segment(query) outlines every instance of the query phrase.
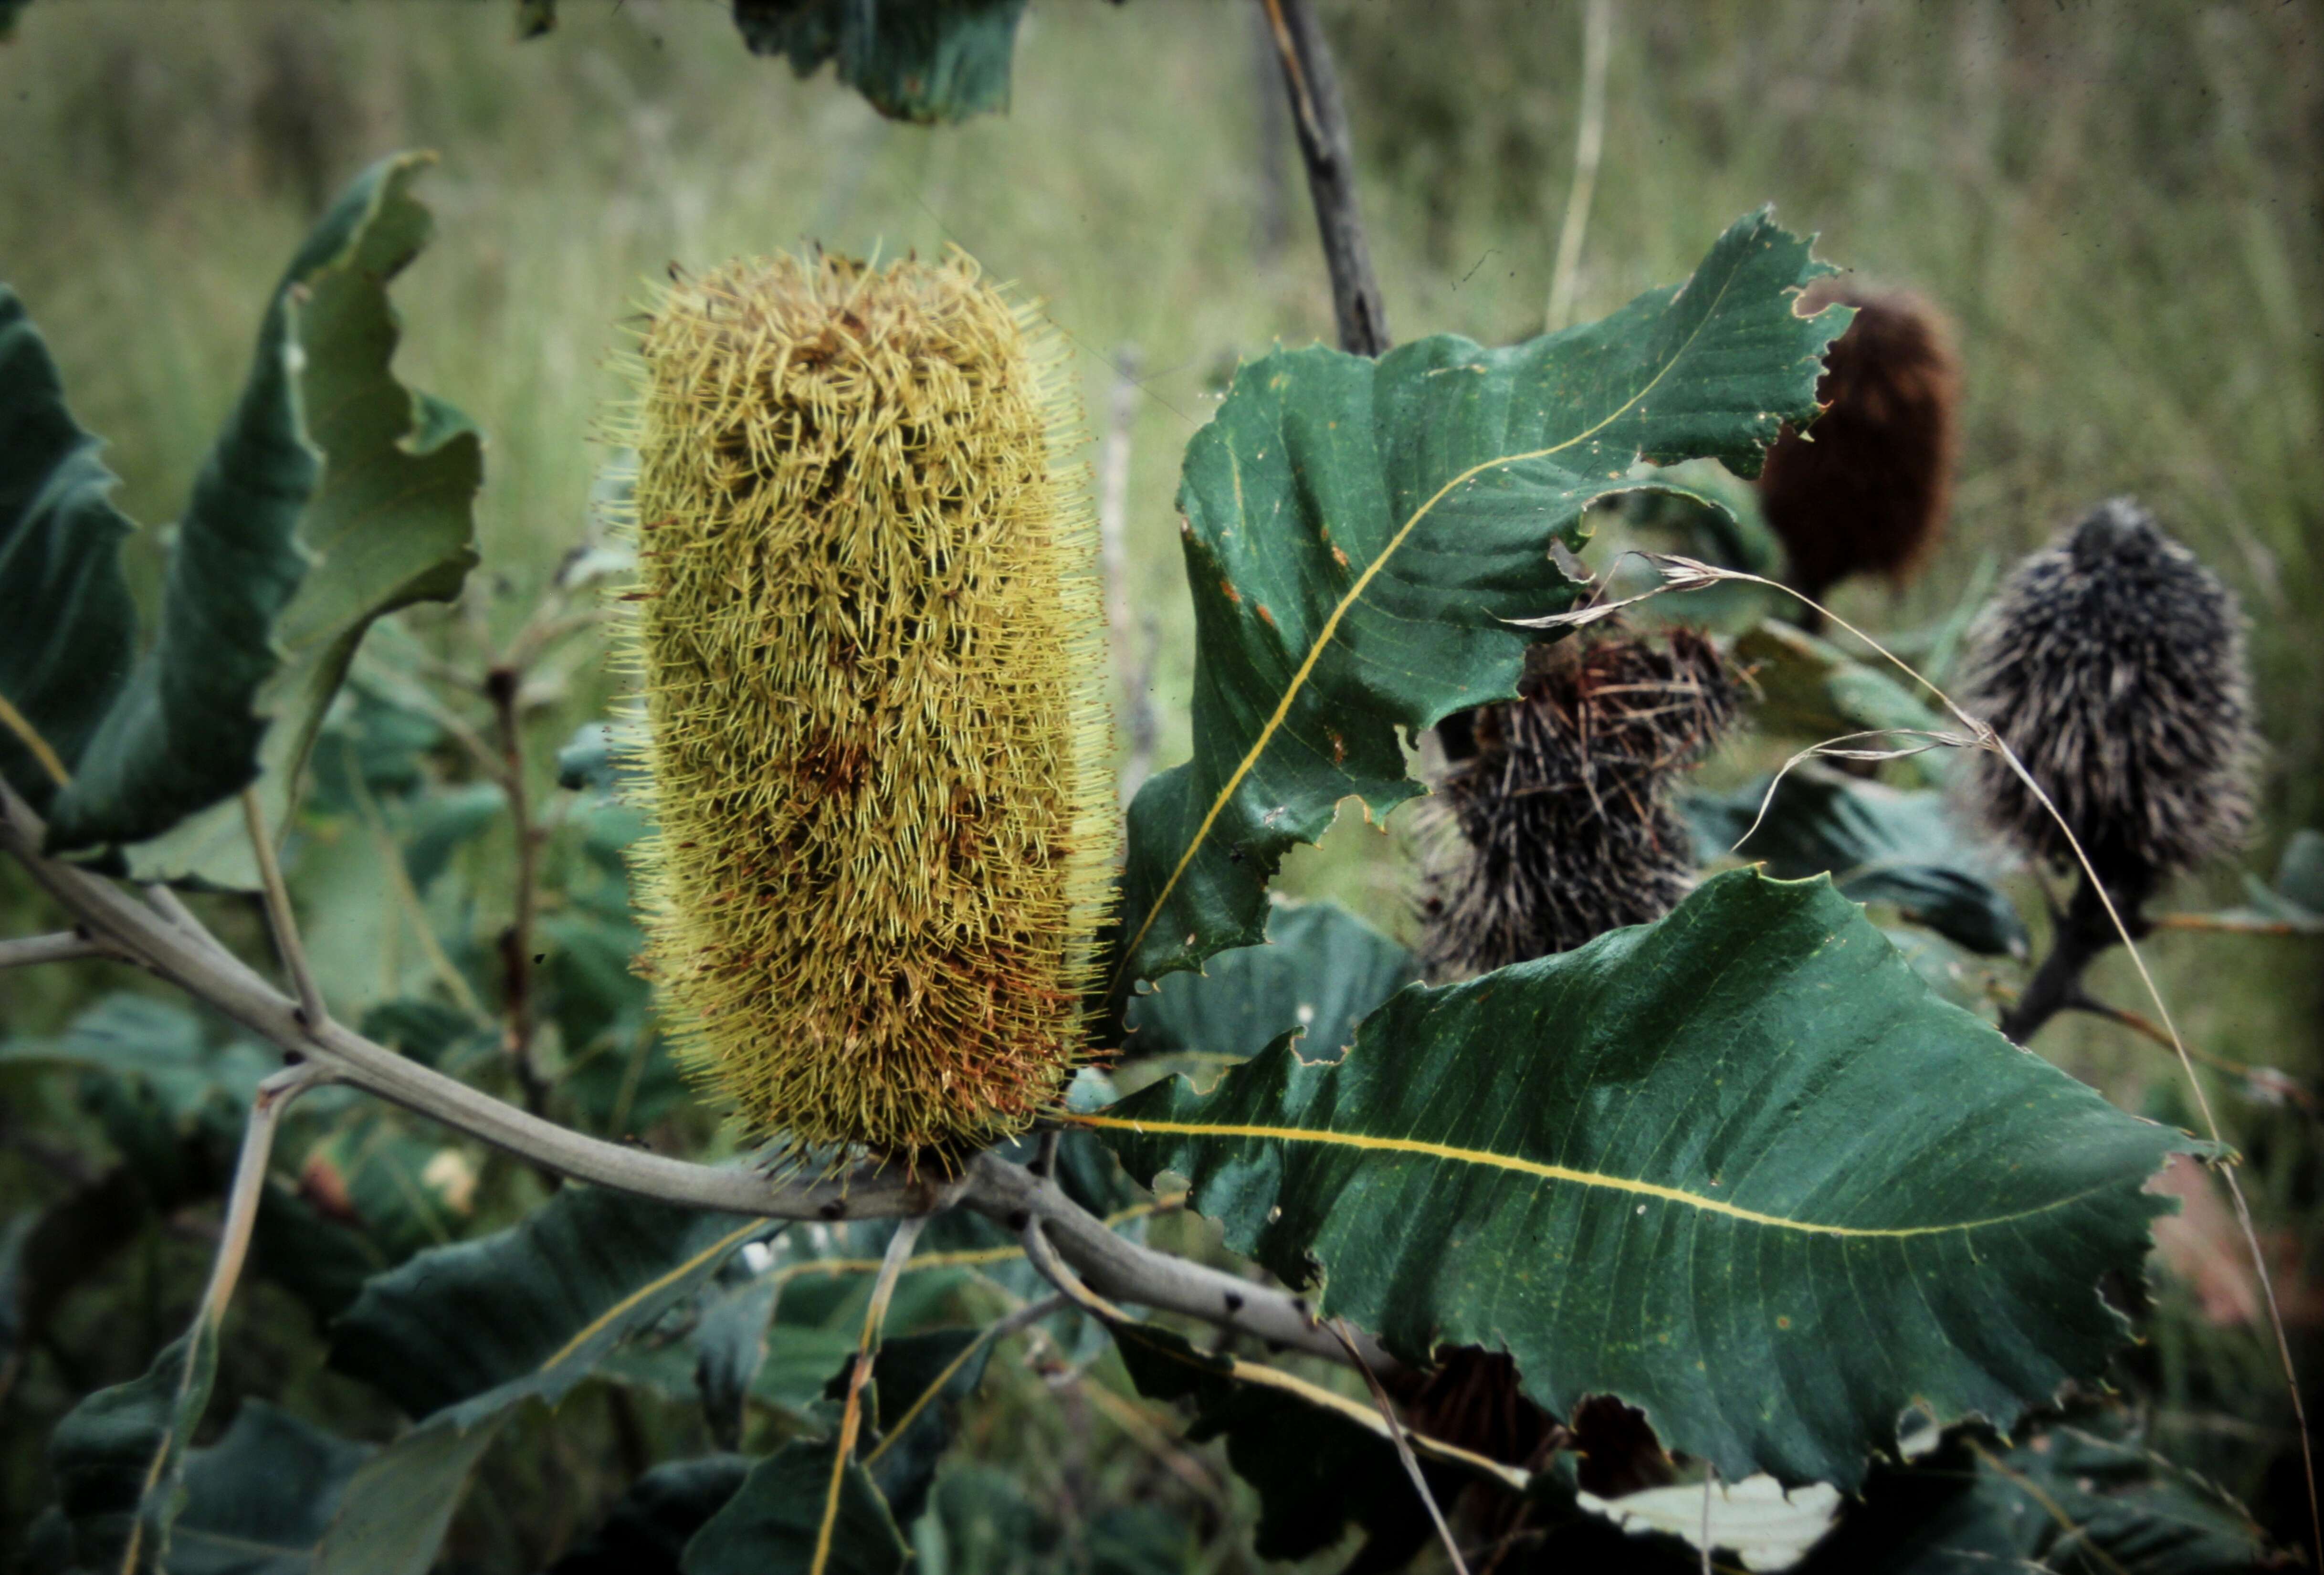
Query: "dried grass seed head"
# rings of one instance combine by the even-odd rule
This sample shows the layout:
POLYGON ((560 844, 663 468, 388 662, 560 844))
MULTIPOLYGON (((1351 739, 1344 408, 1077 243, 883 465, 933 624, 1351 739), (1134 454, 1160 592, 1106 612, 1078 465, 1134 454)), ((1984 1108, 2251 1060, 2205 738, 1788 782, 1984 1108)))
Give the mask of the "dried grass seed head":
POLYGON ((1021 1129, 1057 1101, 1083 1053, 1082 1011, 1117 843, 1096 557, 1073 371, 1050 329, 983 281, 966 257, 876 267, 821 254, 733 263, 661 291, 641 343, 635 510, 641 559, 634 634, 643 679, 654 832, 636 856, 653 971, 686 1066, 698 1083, 793 1156, 865 1149, 913 1165, 937 1165, 1021 1129))
MULTIPOLYGON (((2251 824, 2257 751, 2239 605, 2231 592, 2131 498, 2102 502, 2070 530, 2019 564, 1970 632, 1962 703, 2012 746, 2109 884, 2140 890, 2158 877, 2193 868, 2236 848, 2251 824)), ((2030 854, 2064 868, 2074 862, 2067 837, 2003 760, 1979 752, 1967 781, 1982 817, 2030 854)))

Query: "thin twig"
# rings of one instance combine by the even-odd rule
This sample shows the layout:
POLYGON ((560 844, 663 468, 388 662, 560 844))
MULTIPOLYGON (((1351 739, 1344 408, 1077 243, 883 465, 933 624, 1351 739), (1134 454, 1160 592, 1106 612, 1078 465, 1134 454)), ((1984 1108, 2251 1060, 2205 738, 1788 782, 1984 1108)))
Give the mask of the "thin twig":
POLYGON ((527 1109, 538 1116, 547 1110, 549 1090, 534 1064, 531 1053, 534 1033, 532 935, 537 901, 539 840, 532 824, 522 750, 521 721, 518 703, 522 673, 505 662, 493 664, 483 686, 494 709, 502 756, 502 781, 510 808, 516 851, 514 914, 500 942, 503 969, 505 1021, 502 1045, 516 1077, 527 1109))
MULTIPOLYGON (((1068 1294, 1084 1286, 1101 1297, 1178 1313, 1246 1334, 1269 1344, 1346 1363, 1345 1352, 1333 1337, 1316 1326, 1307 1299, 1130 1242, 1073 1202, 1057 1184, 987 1154, 973 1163, 961 1202, 1022 1236, 1028 1223, 1038 1220, 1047 1227, 1043 1245, 1073 1266, 1079 1277, 1073 1286, 1051 1281, 1068 1294)), ((1369 1337, 1360 1337, 1366 1359, 1379 1370, 1400 1369, 1402 1365, 1369 1337)))
POLYGON ((1546 330, 1555 333, 1572 322, 1578 270, 1602 150, 1605 114, 1605 90, 1610 32, 1610 0, 1588 0, 1583 19, 1582 78, 1573 171, 1561 228, 1546 313, 1546 330))
POLYGON ((855 1360, 851 1368, 826 1498, 809 1568, 809 1575, 824 1575, 829 1564, 846 1470, 853 1462, 855 1441, 861 1428, 862 1391, 871 1376, 880 1345, 885 1317, 902 1270, 926 1221, 908 1218, 900 1222, 888 1244, 865 1317, 855 1360))
MULTIPOLYGON (((2185 1054, 2200 1064, 2245 1081, 2255 1093, 2292 1103, 2313 1113, 2317 1107, 2316 1094, 2279 1069, 2249 1064, 2189 1045, 2185 1054)), ((2135 1012, 2112 1006, 2086 993, 2079 993, 2069 1004, 2070 1009, 2105 1018, 2165 1049, 2174 1048, 2170 1035, 2159 1025, 2135 1012)))
POLYGON ((292 982, 300 1005, 303 1021, 310 1032, 320 1032, 330 1021, 301 944, 289 894, 279 866, 255 786, 244 789, 242 798, 246 831, 262 880, 266 915, 279 956, 292 982))
POLYGON ((58 933, 0 942, 0 971, 46 962, 97 958, 127 960, 111 945, 73 931, 58 933))
POLYGON ((1325 1325, 1345 1349, 1350 1359, 1364 1378, 1397 1455, 1424 1505, 1457 1575, 1468 1575, 1467 1566, 1448 1524, 1424 1474, 1388 1394, 1360 1353, 1345 1319, 1334 1318, 1325 1325))
POLYGON ((200 1316, 214 1323, 222 1319, 245 1260, 263 1188, 274 1135, 282 1113, 298 1096, 311 1088, 334 1080, 328 1068, 313 1062, 303 1062, 274 1073, 261 1082, 247 1120, 244 1138, 229 1188, 211 1275, 202 1298, 200 1316))
POLYGON ((1342 350, 1375 358, 1391 344, 1380 290, 1373 272, 1359 211, 1349 134, 1336 76, 1323 32, 1306 0, 1260 0, 1276 43, 1288 92, 1333 292, 1336 328, 1342 350))
POLYGON ((2173 913, 2148 917, 2148 927, 2275 936, 2315 936, 2324 934, 2324 928, 2316 925, 2258 918, 2244 918, 2229 913, 2173 913))

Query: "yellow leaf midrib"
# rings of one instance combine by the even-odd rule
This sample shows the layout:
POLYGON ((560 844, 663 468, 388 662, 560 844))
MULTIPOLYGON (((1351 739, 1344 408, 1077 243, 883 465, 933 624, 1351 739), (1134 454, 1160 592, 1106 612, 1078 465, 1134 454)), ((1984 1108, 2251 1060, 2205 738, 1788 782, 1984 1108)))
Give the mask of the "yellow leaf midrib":
POLYGON ((1808 1234, 1861 1239, 1895 1239, 1971 1232, 2011 1224, 2068 1206, 2101 1191, 2104 1184, 2024 1210, 1982 1219, 1911 1227, 1853 1227, 1774 1215, 1668 1185, 1425 1139, 1256 1124, 1217 1124, 1088 1116, 1068 1118, 1084 1127, 1141 1134, 1269 1140, 1419 1156, 1671 1202, 1756 1225, 1808 1234))

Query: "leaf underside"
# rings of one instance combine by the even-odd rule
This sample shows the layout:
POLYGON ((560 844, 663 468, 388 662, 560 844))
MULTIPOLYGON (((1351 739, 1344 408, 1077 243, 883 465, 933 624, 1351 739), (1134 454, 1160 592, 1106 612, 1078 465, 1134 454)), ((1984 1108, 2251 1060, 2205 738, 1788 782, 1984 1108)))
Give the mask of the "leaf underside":
POLYGON ((2105 1273, 2139 1274, 2152 1218, 2168 1205, 2140 1188, 2168 1154, 2196 1144, 2128 1115, 1928 991, 1859 910, 1822 880, 1785 884, 1741 870, 1714 879, 1659 925, 1614 932, 1580 950, 1443 989, 1406 988, 1366 1022, 1342 1060, 1305 1063, 1287 1036, 1203 1096, 1180 1079, 1154 1086, 1091 1119, 1135 1176, 1186 1175, 1197 1210, 1223 1221, 1227 1241, 1292 1283, 1320 1286, 1322 1311, 1376 1330, 1401 1358, 1423 1362, 1440 1342, 1508 1349, 1534 1399, 1563 1415, 1585 1395, 1613 1394, 1642 1408, 1667 1446, 1711 1460, 1730 1482, 1757 1472, 1854 1488, 1908 1405, 2010 1423, 2070 1378, 2096 1374, 2127 1327, 2097 1291, 2105 1273))

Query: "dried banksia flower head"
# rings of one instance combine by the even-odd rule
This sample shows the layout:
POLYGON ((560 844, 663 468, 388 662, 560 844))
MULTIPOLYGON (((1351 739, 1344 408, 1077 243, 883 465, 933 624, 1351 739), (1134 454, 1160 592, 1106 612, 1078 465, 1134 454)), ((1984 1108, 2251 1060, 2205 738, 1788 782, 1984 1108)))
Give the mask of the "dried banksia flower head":
MULTIPOLYGON (((2107 884, 2134 890, 2233 849, 2249 825, 2256 750, 2239 608, 2232 594, 2131 499, 2105 502, 2061 539, 2019 564, 1970 632, 1962 705, 1996 727, 2052 799, 2107 884)), ((2071 848, 2057 824, 1997 756, 1977 753, 1968 785, 1986 819, 2031 854, 2062 866, 2073 863, 2071 848)))
POLYGON ((1688 826, 1671 801, 1674 778, 1722 733, 1738 711, 1738 686, 1709 640, 1683 629, 1659 639, 1604 626, 1530 651, 1519 699, 1477 709, 1464 757, 1450 762, 1421 810, 1420 838, 1425 868, 1423 959, 1432 977, 1444 981, 1573 948, 1612 928, 1652 921, 1672 909, 1692 887, 1696 867, 1688 826))
POLYGON ((1813 598, 1850 576, 1877 575, 1901 581, 1916 570, 1941 532, 1950 504, 1956 450, 1960 373, 1948 323, 1932 305, 1910 294, 1873 292, 1826 279, 1808 287, 1797 309, 1805 315, 1836 303, 1856 308, 1853 322, 1829 349, 1817 398, 1826 408, 1803 435, 1786 426, 1767 455, 1758 484, 1764 516, 1785 546, 1792 584, 1813 598))
POLYGON ((752 1127, 798 1156, 856 1145, 909 1165, 936 1164, 1020 1129, 1056 1101, 1082 1053, 1081 1006, 1116 848, 1094 531, 1077 453, 1082 422, 1069 367, 1051 330, 983 281, 966 257, 885 267, 821 255, 733 263, 663 291, 642 337, 635 506, 642 579, 635 597, 656 832, 637 858, 653 972, 688 1070, 752 1127))

